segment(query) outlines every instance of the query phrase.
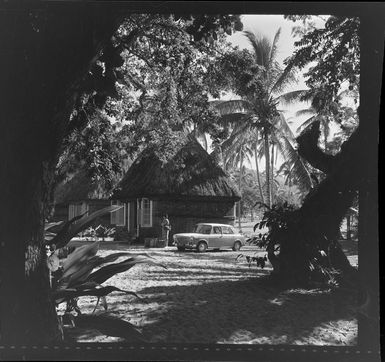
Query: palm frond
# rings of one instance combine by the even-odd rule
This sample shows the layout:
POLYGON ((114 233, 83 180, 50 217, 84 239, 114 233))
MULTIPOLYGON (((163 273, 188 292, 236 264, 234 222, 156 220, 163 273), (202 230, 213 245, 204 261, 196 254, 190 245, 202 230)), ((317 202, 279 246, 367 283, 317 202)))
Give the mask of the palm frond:
POLYGON ((303 90, 298 90, 285 93, 278 96, 277 99, 278 100, 283 104, 286 105, 290 105, 294 103, 294 102, 298 102, 301 101, 301 97, 303 97, 308 91, 309 90, 301 89, 303 90))
POLYGON ((279 28, 276 33, 273 40, 270 52, 269 62, 270 66, 274 61, 276 57, 277 53, 278 46, 278 42, 280 37, 281 32, 281 28, 279 28))
POLYGON ((276 79, 274 84, 271 89, 271 93, 273 94, 277 92, 278 92, 284 88, 284 86, 295 81, 295 76, 296 72, 292 65, 289 65, 284 69, 276 79))
POLYGON ((244 142, 245 135, 247 132, 250 136, 251 134, 251 130, 250 125, 246 122, 242 122, 244 123, 238 123, 233 129, 231 134, 228 139, 222 142, 221 145, 222 152, 225 153, 233 146, 240 143, 244 142))
POLYGON ((302 192, 307 192, 311 189, 312 185, 312 181, 308 170, 298 154, 298 153, 287 139, 286 137, 279 137, 278 140, 278 146, 285 160, 286 160, 292 165, 291 169, 295 176, 298 182, 298 186, 302 192))
POLYGON ((252 112, 252 105, 247 101, 243 99, 238 99, 240 100, 231 100, 219 103, 216 104, 215 107, 221 116, 225 116, 237 114, 248 114, 252 112))
POLYGON ((313 116, 311 117, 305 121, 298 127, 296 131, 297 133, 301 133, 310 126, 313 122, 317 120, 317 117, 315 116, 313 116))
POLYGON ((312 116, 317 112, 311 107, 309 108, 300 110, 295 113, 295 116, 300 117, 306 115, 312 115, 312 116))
POLYGON ((265 69, 269 68, 269 64, 271 48, 271 44, 270 42, 266 37, 260 36, 257 37, 255 34, 249 31, 244 32, 250 43, 253 49, 256 59, 257 64, 261 66, 267 68, 265 69))
POLYGON ((285 118, 282 113, 279 113, 279 116, 274 119, 273 123, 275 128, 278 132, 273 133, 276 138, 282 137, 280 136, 283 135, 289 140, 293 142, 295 141, 295 137, 285 118))

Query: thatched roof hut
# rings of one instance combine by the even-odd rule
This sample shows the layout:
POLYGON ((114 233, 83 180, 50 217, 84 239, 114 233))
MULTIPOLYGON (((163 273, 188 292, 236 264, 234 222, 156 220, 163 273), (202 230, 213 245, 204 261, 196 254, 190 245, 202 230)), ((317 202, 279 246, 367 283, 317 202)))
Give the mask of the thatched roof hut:
POLYGON ((178 150, 173 158, 164 164, 159 159, 153 151, 145 150, 132 165, 114 191, 112 197, 114 199, 126 200, 143 197, 171 198, 216 199, 220 198, 233 201, 237 201, 241 198, 239 192, 227 174, 223 170, 195 139, 190 138, 187 143, 178 150))
POLYGON ((58 185, 55 190, 55 204, 65 204, 85 200, 103 199, 108 200, 111 193, 105 191, 97 182, 92 181, 91 177, 88 176, 85 170, 80 170, 63 182, 58 185))

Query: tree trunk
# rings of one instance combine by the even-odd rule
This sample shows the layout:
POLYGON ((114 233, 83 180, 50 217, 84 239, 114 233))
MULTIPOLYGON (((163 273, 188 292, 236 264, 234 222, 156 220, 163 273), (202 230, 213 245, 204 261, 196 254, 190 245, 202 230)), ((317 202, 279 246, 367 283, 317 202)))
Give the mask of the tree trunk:
POLYGON ((260 178, 259 166, 258 159, 258 130, 257 133, 256 138, 257 140, 254 146, 254 151, 256 167, 257 177, 258 185, 262 203, 265 203, 265 201, 264 197, 261 183, 260 178))
MULTIPOLYGON (((239 182, 239 191, 242 198, 242 186, 243 168, 243 154, 242 149, 241 147, 240 154, 240 163, 239 182)), ((240 232, 242 231, 241 220, 241 199, 238 203, 238 223, 240 232)))
POLYGON ((329 130, 328 121, 328 117, 325 117, 324 115, 323 120, 324 118, 323 126, 323 130, 324 136, 323 134, 324 140, 324 149, 325 153, 328 153, 328 136, 329 130))
POLYGON ((346 216, 346 221, 347 229, 346 238, 347 240, 351 240, 351 215, 349 212, 346 216))
POLYGON ((365 176, 362 171, 364 165, 358 160, 362 160, 361 147, 364 137, 361 127, 342 145, 340 153, 335 156, 326 155, 318 148, 317 143, 320 133, 320 122, 315 122, 307 132, 303 133, 297 138, 299 153, 313 166, 327 171, 327 177, 319 184, 317 188, 307 195, 300 209, 293 212, 297 215, 285 231, 287 241, 281 245, 279 257, 280 271, 283 277, 292 276, 298 278, 303 277, 309 273, 309 261, 319 257, 319 251, 322 250, 328 254, 330 266, 348 275, 356 275, 355 270, 351 266, 338 243, 339 229, 342 221, 353 201, 355 193, 361 183, 365 181, 365 176))
POLYGON ((269 137, 267 131, 265 131, 264 134, 264 140, 265 158, 265 162, 266 168, 265 166, 266 181, 267 201, 267 205, 268 205, 270 209, 272 205, 271 194, 271 190, 270 169, 270 164, 269 143, 269 137))
POLYGON ((360 311, 359 316, 358 341, 360 348, 380 351, 380 331, 379 304, 380 296, 379 263, 381 252, 379 240, 378 195, 379 120, 385 118, 384 107, 380 107, 378 99, 384 99, 384 86, 381 93, 381 81, 384 85, 385 79, 383 58, 384 50, 384 43, 383 36, 375 36, 379 34, 384 34, 385 25, 381 16, 373 16, 373 14, 366 13, 360 16, 360 66, 361 70, 360 81, 360 110, 359 115, 361 132, 363 136, 356 148, 362 152, 357 152, 357 158, 356 162, 360 168, 361 180, 359 187, 359 218, 358 233, 359 237, 358 248, 358 258, 360 274, 360 286, 367 296, 364 306, 360 311))
POLYGON ((270 187, 271 193, 271 204, 275 203, 274 202, 274 167, 274 144, 272 144, 271 151, 271 177, 270 181, 271 185, 270 187))
POLYGON ((0 67, 4 70, 0 82, 1 103, 0 164, 0 187, 2 191, 2 215, 0 222, 1 258, 0 262, 1 274, 1 344, 43 344, 56 342, 61 339, 61 333, 55 309, 49 295, 49 283, 43 237, 45 209, 52 187, 54 171, 61 144, 78 92, 81 81, 97 58, 103 46, 116 29, 118 16, 109 11, 83 7, 59 12, 57 8, 49 7, 37 11, 19 9, 8 12, 2 12, 0 16, 0 45, 3 50, 0 67))
POLYGON ((299 145, 298 152, 314 166, 316 164, 324 169, 329 170, 327 177, 319 184, 317 188, 307 195, 301 207, 297 212, 298 216, 296 224, 291 226, 287 232, 288 238, 292 238, 290 245, 282 246, 280 256, 281 260, 286 266, 281 265, 281 272, 286 273, 293 273, 293 257, 296 261, 294 266, 298 268, 297 274, 304 273, 310 259, 316 256, 317 250, 322 250, 329 254, 329 259, 333 267, 344 272, 352 271, 350 265, 337 242, 340 224, 352 202, 355 194, 352 190, 357 187, 360 177, 359 167, 356 161, 359 150, 360 136, 359 130, 353 134, 348 141, 344 144, 340 153, 334 157, 326 157, 321 161, 317 148, 317 140, 319 136, 319 122, 315 122, 312 126, 310 131, 300 135, 297 139, 299 145), (314 163, 312 156, 315 156, 314 163))

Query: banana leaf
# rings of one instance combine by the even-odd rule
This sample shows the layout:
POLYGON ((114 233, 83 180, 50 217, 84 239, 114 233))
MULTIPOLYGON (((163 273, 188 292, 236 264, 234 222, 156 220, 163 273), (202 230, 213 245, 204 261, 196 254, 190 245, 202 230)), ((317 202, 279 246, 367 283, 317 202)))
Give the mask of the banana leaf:
POLYGON ((142 258, 139 256, 135 256, 124 261, 120 263, 114 264, 110 264, 106 266, 101 268, 92 274, 87 278, 86 282, 95 282, 101 284, 116 274, 118 274, 126 271, 138 264, 146 263, 160 266, 166 268, 165 266, 146 257, 142 258))
POLYGON ((89 245, 83 246, 75 249, 75 251, 71 253, 68 257, 63 263, 63 274, 61 280, 67 279, 73 274, 79 271, 83 265, 89 261, 89 259, 96 255, 99 248, 99 243, 98 241, 89 245))
POLYGON ((109 255, 106 257, 102 257, 96 256, 91 258, 84 264, 79 266, 78 270, 72 273, 70 277, 70 281, 69 282, 68 287, 75 286, 84 282, 91 273, 93 269, 94 269, 103 264, 112 262, 123 256, 131 255, 125 251, 120 253, 116 253, 109 255))
POLYGON ((122 292, 126 294, 132 295, 138 298, 140 297, 134 292, 130 291, 126 291, 113 286, 107 286, 100 288, 85 289, 79 290, 74 288, 70 288, 61 290, 54 291, 51 295, 52 299, 56 301, 56 303, 60 303, 68 300, 82 296, 89 296, 102 297, 107 295, 113 292, 122 292))

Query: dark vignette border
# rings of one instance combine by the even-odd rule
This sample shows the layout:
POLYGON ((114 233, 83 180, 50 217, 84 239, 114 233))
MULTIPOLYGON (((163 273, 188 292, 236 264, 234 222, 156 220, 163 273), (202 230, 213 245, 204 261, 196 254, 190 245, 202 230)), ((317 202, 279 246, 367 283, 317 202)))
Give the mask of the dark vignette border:
MULTIPOLYGON (((298 2, 281 1, 267 2, 243 1, 150 1, 106 0, 49 0, 25 2, 15 2, 3 0, 0 4, 0 11, 22 11, 26 9, 56 7, 64 11, 70 7, 113 7, 118 10, 134 12, 158 12, 261 14, 328 14, 346 16, 359 16, 361 21, 361 79, 360 102, 360 119, 366 118, 364 123, 370 132, 369 146, 362 155, 368 163, 371 181, 365 190, 359 190, 366 196, 360 206, 360 239, 365 238, 365 245, 359 245, 360 277, 364 285, 368 285, 379 293, 379 250, 378 239, 379 234, 378 223, 378 182, 379 162, 378 153, 379 121, 379 99, 384 94, 381 90, 383 63, 385 16, 385 4, 378 2, 298 2)), ((374 329, 359 320, 358 347, 263 345, 160 344, 127 344, 115 343, 95 344, 87 343, 50 346, 0 346, 0 360, 131 360, 154 361, 174 360, 253 361, 259 360, 264 361, 289 360, 302 361, 323 361, 327 360, 344 361, 380 361, 380 332, 378 323, 374 329)), ((384 115, 382 106, 380 120, 384 115)), ((379 302, 376 307, 379 313, 379 302)))

